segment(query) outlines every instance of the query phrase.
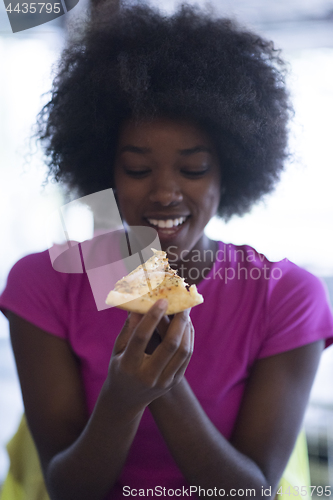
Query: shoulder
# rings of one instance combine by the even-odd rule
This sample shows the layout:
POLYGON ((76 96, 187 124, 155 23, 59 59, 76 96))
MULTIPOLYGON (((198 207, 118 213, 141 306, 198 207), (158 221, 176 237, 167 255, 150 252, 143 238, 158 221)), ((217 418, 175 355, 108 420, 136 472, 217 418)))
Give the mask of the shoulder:
MULTIPOLYGON (((322 280, 304 269, 285 259, 279 262, 272 263, 271 269, 275 271, 268 283, 266 302, 266 315, 267 333, 270 340, 275 339, 270 346, 276 345, 279 350, 283 350, 283 345, 289 345, 290 349, 314 342, 325 338, 327 346, 333 343, 333 318, 327 290, 322 280)), ((271 352, 269 347, 266 354, 271 352)))
POLYGON ((65 328, 63 324, 63 318, 67 310, 65 289, 67 278, 65 274, 58 272, 53 268, 48 249, 46 251, 25 256, 14 265, 9 273, 6 286, 0 298, 0 308, 5 315, 8 310, 12 312, 33 324, 49 332, 64 336, 65 328))
POLYGON ((267 300, 272 303, 278 301, 284 303, 288 302, 293 303, 297 302, 303 304, 303 307, 317 306, 321 303, 328 304, 328 295, 326 287, 324 283, 321 279, 304 269, 291 262, 287 258, 282 261, 271 263, 271 276, 269 282, 267 296, 267 300))
POLYGON ((267 259, 264 255, 248 245, 236 245, 229 243, 218 242, 218 249, 216 253, 213 266, 206 280, 214 280, 217 288, 222 284, 224 289, 227 286, 230 292, 232 291, 236 296, 245 294, 249 297, 254 294, 258 295, 260 289, 260 296, 266 293, 268 282, 271 278, 280 278, 280 274, 279 269, 275 269, 274 264, 267 259))
POLYGON ((10 271, 8 277, 11 278, 15 278, 21 275, 28 275, 32 273, 38 269, 48 272, 52 271, 52 264, 50 259, 49 250, 44 250, 46 251, 30 254, 25 256, 16 262, 10 271))
POLYGON ((273 263, 269 261, 265 255, 248 245, 237 245, 229 243, 218 242, 218 249, 215 257, 215 264, 227 269, 233 268, 236 271, 246 269, 252 273, 249 275, 243 273, 243 277, 249 276, 251 278, 255 280, 266 277, 262 271, 258 276, 253 270, 253 274, 250 269, 264 270, 271 267, 273 263))
POLYGON ((2 295, 6 295, 15 289, 17 291, 25 287, 36 288, 47 281, 49 282, 52 276, 56 277, 56 273, 53 269, 48 250, 42 252, 30 254, 25 256, 16 262, 11 269, 8 275, 6 287, 2 295))
POLYGON ((295 292, 297 290, 313 296, 318 295, 322 298, 327 299, 327 293, 323 281, 303 268, 286 259, 277 262, 271 261, 263 254, 259 252, 254 248, 248 245, 236 245, 229 243, 228 244, 219 241, 219 245, 215 264, 223 268, 225 272, 232 268, 236 272, 235 277, 238 282, 242 282, 257 281, 262 281, 267 287, 268 296, 275 292, 285 291, 289 288, 295 292), (247 273, 243 271, 246 269, 247 273))
POLYGON ((327 346, 333 342, 333 318, 326 288, 321 279, 286 259, 276 262, 272 262, 249 245, 238 245, 219 243, 219 254, 216 259, 211 281, 205 285, 206 291, 216 294, 224 303, 228 302, 228 310, 249 312, 249 320, 257 314, 262 326, 261 331, 266 348, 261 352, 261 356, 271 355, 325 338, 327 346))

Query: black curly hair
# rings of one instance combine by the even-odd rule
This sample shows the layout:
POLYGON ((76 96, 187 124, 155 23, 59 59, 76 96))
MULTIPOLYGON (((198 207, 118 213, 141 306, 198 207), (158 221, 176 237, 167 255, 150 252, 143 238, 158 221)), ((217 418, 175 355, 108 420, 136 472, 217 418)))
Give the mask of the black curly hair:
POLYGON ((84 27, 83 32, 71 42, 63 53, 53 86, 51 98, 39 115, 39 136, 48 160, 49 174, 82 196, 113 186, 112 170, 120 125, 127 118, 143 119, 161 117, 194 121, 208 133, 216 145, 222 170, 224 194, 221 198, 218 214, 226 219, 233 215, 246 213, 253 203, 272 190, 278 178, 287 155, 287 124, 291 109, 284 81, 285 67, 272 43, 226 19, 217 18, 198 8, 183 4, 173 16, 163 15, 157 10, 144 5, 124 7, 117 14, 106 1, 84 27))

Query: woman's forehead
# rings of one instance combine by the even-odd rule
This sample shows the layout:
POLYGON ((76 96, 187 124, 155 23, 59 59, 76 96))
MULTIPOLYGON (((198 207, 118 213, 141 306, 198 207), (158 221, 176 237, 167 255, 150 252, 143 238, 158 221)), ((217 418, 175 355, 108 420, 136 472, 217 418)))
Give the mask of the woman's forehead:
POLYGON ((178 147, 183 150, 197 148, 201 147, 202 151, 206 151, 210 152, 214 149, 212 140, 206 132, 193 121, 181 119, 159 118, 146 120, 127 120, 121 125, 119 136, 118 147, 121 151, 125 148, 130 150, 131 146, 138 146, 146 149, 166 143, 173 144, 176 148, 178 147))

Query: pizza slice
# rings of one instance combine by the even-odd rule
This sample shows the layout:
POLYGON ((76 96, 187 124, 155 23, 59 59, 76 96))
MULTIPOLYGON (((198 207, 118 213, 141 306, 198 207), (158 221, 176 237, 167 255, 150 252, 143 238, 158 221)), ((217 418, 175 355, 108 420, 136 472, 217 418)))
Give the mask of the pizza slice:
POLYGON ((199 304, 203 303, 203 296, 199 294, 195 285, 188 285, 169 265, 166 252, 153 249, 154 254, 145 264, 141 265, 117 282, 114 289, 107 296, 106 303, 111 306, 116 306, 122 309, 129 311, 145 314, 156 301, 163 298, 168 299, 168 308, 166 312, 167 315, 172 315, 199 304))

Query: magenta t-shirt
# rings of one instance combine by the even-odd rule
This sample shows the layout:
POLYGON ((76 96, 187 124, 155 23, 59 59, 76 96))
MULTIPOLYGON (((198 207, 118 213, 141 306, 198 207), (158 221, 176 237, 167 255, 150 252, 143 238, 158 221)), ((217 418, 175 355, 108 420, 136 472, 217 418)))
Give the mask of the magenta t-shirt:
MULTIPOLYGON (((187 379, 207 415, 223 435, 228 439, 233 429, 248 376, 255 361, 325 338, 327 346, 333 342, 333 320, 325 289, 319 279, 287 260, 272 263, 249 246, 236 246, 220 242, 212 269, 197 288, 204 297, 204 303, 192 309, 191 316, 196 333, 194 352, 186 373, 187 379)), ((0 299, 1 311, 10 310, 49 333, 67 340, 80 361, 88 408, 91 413, 107 374, 109 361, 115 339, 123 326, 127 313, 119 309, 97 307, 96 283, 105 273, 107 266, 102 258, 94 276, 87 267, 83 273, 71 274, 57 271, 52 267, 49 252, 45 251, 22 258, 10 272, 7 285, 0 299)), ((188 486, 170 454, 148 409, 146 409, 119 480, 109 497, 113 499, 124 498, 128 488, 143 489, 159 487, 173 490, 188 486)), ((208 265, 213 256, 208 254, 206 260, 208 265)), ((106 288, 111 289, 106 281, 106 288)))

